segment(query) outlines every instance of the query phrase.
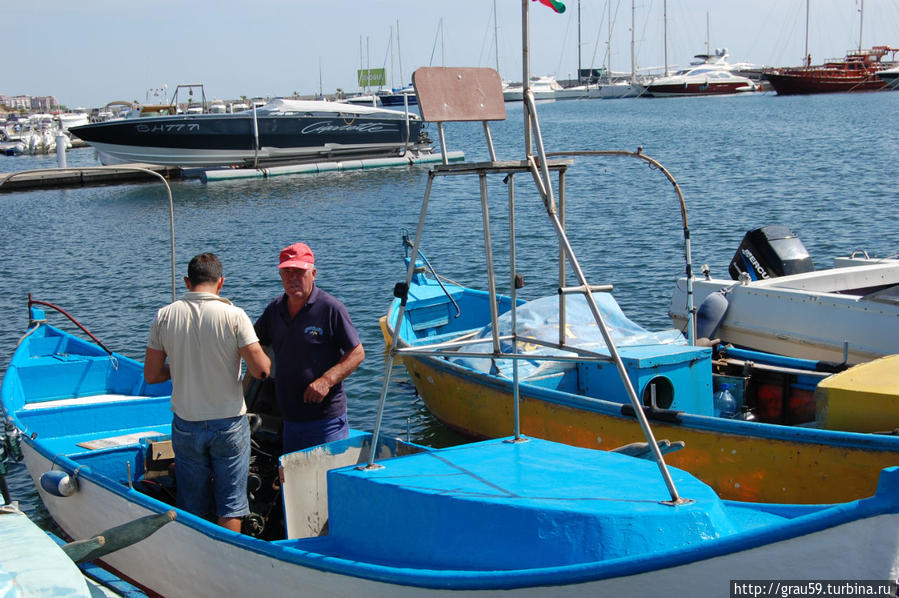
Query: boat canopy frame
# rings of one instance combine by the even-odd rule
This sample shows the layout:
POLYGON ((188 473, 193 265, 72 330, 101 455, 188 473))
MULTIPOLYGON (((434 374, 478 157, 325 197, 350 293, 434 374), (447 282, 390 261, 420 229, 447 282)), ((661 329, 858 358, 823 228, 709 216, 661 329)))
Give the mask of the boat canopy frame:
MULTIPOLYGON (((399 355, 432 356, 453 347, 461 347, 485 340, 459 339, 443 343, 399 348, 399 340, 409 288, 415 272, 434 182, 439 176, 476 176, 479 182, 492 336, 492 351, 469 354, 453 351, 454 356, 466 355, 512 360, 512 381, 514 436, 509 442, 526 442, 520 433, 518 364, 520 359, 611 361, 615 365, 634 411, 670 495, 670 500, 659 501, 672 506, 691 502, 679 495, 622 359, 592 293, 612 290, 612 285, 592 285, 588 283, 567 236, 564 221, 567 170, 573 163, 573 159, 549 159, 544 148, 533 91, 526 85, 523 96, 526 125, 526 160, 497 161, 488 121, 505 119, 500 76, 491 68, 423 67, 414 72, 413 79, 423 120, 437 122, 441 148, 446 155, 443 122, 482 121, 490 159, 486 162, 451 164, 445 161, 430 170, 404 283, 396 284, 394 295, 400 300, 389 348, 372 441, 377 443, 394 363, 399 355), (517 281, 515 246, 515 177, 518 173, 531 175, 555 232, 559 248, 559 281, 560 337, 558 343, 550 343, 518 334, 516 325, 517 281), (508 216, 511 289, 511 335, 500 336, 498 330, 498 301, 491 235, 491 223, 487 189, 487 175, 501 175, 508 188, 508 216), (605 342, 609 355, 602 355, 566 345, 564 336, 565 296, 576 293, 584 296, 605 342), (577 353, 577 357, 520 355, 518 351, 518 343, 533 343, 577 353), (570 287, 566 281, 566 264, 572 268, 578 284, 570 287), (503 339, 511 341, 511 352, 502 352, 500 343, 503 339), (558 203, 553 188, 552 172, 557 176, 558 203), (537 151, 536 156, 531 150, 533 137, 537 151)), ((371 454, 365 468, 380 468, 371 454)), ((523 4, 523 20, 527 23, 527 0, 523 4)))

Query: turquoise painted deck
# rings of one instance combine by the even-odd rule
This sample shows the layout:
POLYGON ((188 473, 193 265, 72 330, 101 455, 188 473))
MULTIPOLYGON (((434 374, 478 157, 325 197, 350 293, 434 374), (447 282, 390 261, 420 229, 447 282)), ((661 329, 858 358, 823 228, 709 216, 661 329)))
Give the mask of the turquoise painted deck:
POLYGON ((536 439, 516 443, 493 440, 397 458, 383 463, 384 469, 362 470, 350 467, 328 473, 329 537, 296 541, 295 547, 321 554, 353 558, 398 567, 483 571, 532 569, 604 561, 692 545, 784 519, 780 516, 754 512, 752 522, 728 510, 709 487, 679 469, 672 472, 681 496, 694 502, 672 507, 661 502, 670 498, 655 463, 612 453, 587 450, 536 439))
POLYGON ((0 552, 0 596, 48 596, 87 597, 92 596, 82 573, 53 540, 24 514, 5 506, 0 513, 0 544, 3 548, 0 552))

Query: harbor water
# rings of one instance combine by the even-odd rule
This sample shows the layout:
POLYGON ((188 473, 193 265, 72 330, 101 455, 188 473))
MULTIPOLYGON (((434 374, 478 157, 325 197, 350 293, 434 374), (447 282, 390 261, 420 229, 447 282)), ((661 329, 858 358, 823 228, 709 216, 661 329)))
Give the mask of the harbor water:
MULTIPOLYGON (((747 229, 770 224, 786 224, 800 237, 818 266, 827 267, 833 257, 863 250, 881 257, 899 252, 896 233, 899 150, 890 122, 899 107, 899 92, 783 97, 767 94, 724 97, 553 102, 537 106, 547 151, 638 149, 662 163, 677 180, 685 196, 695 268, 706 262, 721 277, 747 229)), ((213 251, 223 259, 226 278, 223 293, 255 319, 281 289, 276 267, 279 249, 298 240, 308 243, 316 253, 317 285, 345 301, 366 349, 366 360, 347 382, 351 426, 372 429, 384 367, 384 346, 378 322, 392 299, 393 286, 404 277, 402 232, 414 233, 428 176, 426 167, 396 168, 208 183, 195 180, 173 181, 177 292, 182 293, 187 261, 198 252, 213 251)), ((172 296, 168 198, 161 183, 0 193, 0 371, 4 371, 27 324, 27 296, 60 305, 114 351, 142 360, 151 318, 172 296)), ((625 157, 577 158, 567 176, 567 224, 577 256, 592 284, 614 284, 616 298, 631 319, 654 330, 672 326, 666 312, 675 279, 684 273, 682 221, 676 195, 668 179, 642 161, 625 157)), ((461 283, 486 288, 477 178, 445 177, 435 181, 422 250, 438 272, 461 283)), ((528 175, 515 178, 518 268, 526 283, 519 295, 529 299, 552 294, 559 256, 545 214, 528 175)), ((463 441, 429 415, 401 367, 396 369, 385 412, 384 432, 436 447, 463 441)), ((498 178, 489 183, 500 292, 508 292, 507 186, 498 178)), ((500 160, 523 158, 521 106, 507 104, 508 118, 491 126, 500 160)), ((464 151, 469 162, 488 158, 479 124, 448 125, 447 148, 464 151)), ((13 495, 31 515, 48 524, 37 495, 21 464, 8 477, 13 495)), ((0 157, 0 173, 55 166, 56 157, 0 157)), ((68 151, 68 166, 96 165, 92 148, 68 151)), ((50 322, 70 330, 61 316, 50 315, 50 322)))

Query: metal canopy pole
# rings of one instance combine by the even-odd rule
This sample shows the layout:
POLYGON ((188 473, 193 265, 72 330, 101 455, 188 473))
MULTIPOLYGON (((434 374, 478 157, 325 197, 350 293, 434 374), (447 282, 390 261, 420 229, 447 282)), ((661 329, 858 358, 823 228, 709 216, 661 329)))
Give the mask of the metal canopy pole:
MULTIPOLYGON (((508 187, 510 263, 510 282, 512 345, 512 356, 518 355, 517 306, 517 291, 519 284, 517 273, 516 239, 515 230, 515 208, 514 185, 514 175, 510 173, 506 179, 508 187)), ((512 378, 513 386, 513 402, 514 436, 513 442, 520 442, 528 440, 521 437, 520 422, 519 359, 513 358, 513 374, 512 378)))
POLYGON ((494 262, 490 229, 490 222, 487 189, 486 184, 486 172, 482 170, 477 173, 479 178, 485 252, 488 283, 488 292, 491 317, 493 348, 493 352, 497 355, 501 353, 498 329, 498 312, 494 262))
POLYGON ((427 209, 435 175, 432 169, 429 175, 412 250, 412 258, 409 263, 404 284, 395 289, 394 293, 400 300, 400 305, 387 357, 387 365, 379 399, 375 424, 367 464, 358 469, 374 469, 383 467, 374 463, 375 456, 378 444, 385 403, 393 368, 397 353, 397 347, 403 322, 409 287, 414 273, 416 257, 419 253, 427 209))
MULTIPOLYGON (((681 214, 684 242, 685 271, 687 286, 686 308, 687 312, 687 337, 690 345, 695 345, 696 339, 696 314, 694 289, 695 275, 692 263, 691 238, 685 201, 682 191, 673 175, 660 163, 642 152, 642 147, 638 147, 636 152, 621 150, 588 150, 547 152, 546 157, 569 156, 625 156, 637 158, 647 162, 650 167, 660 171, 672 185, 677 196, 679 209, 681 214)), ((560 200, 561 221, 564 229, 564 183, 560 182, 560 200)), ((560 175, 560 181, 564 180, 564 171, 560 175)))
MULTIPOLYGON (((544 206, 556 232, 557 237, 583 290, 586 299, 608 348, 642 429, 670 494, 672 500, 664 502, 673 505, 682 504, 687 501, 679 496, 671 476, 638 397, 621 358, 612 340, 606 324, 591 292, 585 276, 575 256, 556 210, 545 150, 536 113, 536 107, 533 94, 526 82, 523 91, 524 110, 526 121, 525 133, 527 147, 530 148, 530 141, 528 123, 532 126, 538 155, 534 157, 529 152, 527 159, 531 167, 533 177, 542 196, 544 206)), ((525 76, 527 73, 529 34, 528 5, 530 0, 522 0, 523 63, 525 76)))
MULTIPOLYGON (((642 405, 630 380, 623 362, 611 337, 606 324, 591 292, 588 284, 554 208, 551 182, 546 176, 538 186, 545 190, 544 205, 571 266, 583 290, 585 297, 615 365, 648 443, 671 496, 671 501, 665 501, 673 505, 682 504, 686 501, 680 497, 642 407, 642 405)), ((539 171, 535 160, 530 159, 534 177, 539 180, 546 169, 546 157, 539 126, 535 126, 536 143, 542 167, 539 171)), ((530 94, 527 98, 531 110, 536 111, 530 94)))
MULTIPOLYGON (((566 338, 566 301, 565 296, 561 291, 558 295, 559 301, 559 345, 564 347, 566 338)), ((564 231, 565 228, 565 171, 559 172, 559 213, 560 223, 564 231)), ((564 250, 560 242, 559 247, 559 282, 558 289, 566 288, 566 263, 564 250)))
MULTIPOLYGON (((172 302, 176 301, 176 274, 175 251, 175 238, 174 217, 173 198, 171 188, 164 176, 157 172, 146 168, 128 165, 118 165, 114 166, 100 166, 72 168, 67 170, 83 172, 106 172, 119 170, 136 171, 156 177, 164 184, 167 193, 169 217, 170 245, 171 289, 172 302)), ((13 172, 6 175, 0 180, 0 186, 17 176, 46 172, 56 172, 61 169, 37 169, 13 172)))

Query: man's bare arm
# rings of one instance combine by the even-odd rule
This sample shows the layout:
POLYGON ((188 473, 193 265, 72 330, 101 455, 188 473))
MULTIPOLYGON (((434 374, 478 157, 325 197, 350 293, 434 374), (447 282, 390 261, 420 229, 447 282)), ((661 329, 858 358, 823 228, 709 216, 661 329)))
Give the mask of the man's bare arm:
POLYGON ((148 347, 145 352, 144 369, 144 378, 148 383, 152 384, 164 382, 171 379, 171 375, 169 365, 166 361, 166 352, 154 349, 148 347))

